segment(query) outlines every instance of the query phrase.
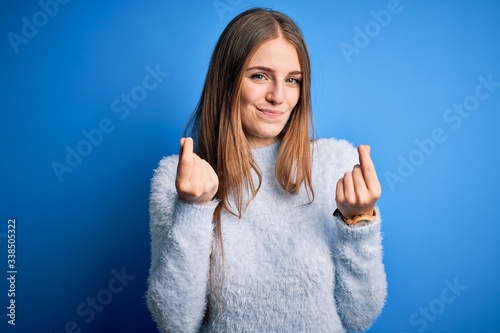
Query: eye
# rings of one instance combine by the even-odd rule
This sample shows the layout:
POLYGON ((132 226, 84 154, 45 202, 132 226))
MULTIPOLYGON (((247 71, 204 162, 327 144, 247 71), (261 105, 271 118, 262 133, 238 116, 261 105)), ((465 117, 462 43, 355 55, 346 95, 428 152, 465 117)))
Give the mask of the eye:
POLYGON ((265 75, 260 73, 256 73, 251 76, 251 78, 258 81, 262 81, 266 79, 266 76, 265 75))
POLYGON ((289 83, 296 85, 300 85, 301 81, 301 79, 293 77, 291 77, 287 79, 286 82, 289 83))

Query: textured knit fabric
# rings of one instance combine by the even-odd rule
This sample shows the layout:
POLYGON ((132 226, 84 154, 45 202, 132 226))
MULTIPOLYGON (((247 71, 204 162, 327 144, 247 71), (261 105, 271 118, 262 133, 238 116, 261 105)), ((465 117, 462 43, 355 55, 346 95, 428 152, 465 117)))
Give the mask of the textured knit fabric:
MULTIPOLYGON (((224 255, 224 269, 222 289, 217 299, 212 295, 209 283, 210 256, 214 238, 212 216, 217 203, 213 202, 206 205, 196 205, 179 200, 175 188, 175 179, 178 159, 176 155, 162 159, 153 177, 150 204, 152 247, 152 257, 147 296, 148 306, 161 332, 332 332, 363 331, 370 327, 381 311, 386 298, 386 278, 382 261, 382 254, 379 211, 375 221, 358 228, 350 227, 332 214, 335 209, 335 191, 337 181, 359 161, 354 147, 344 140, 321 139, 312 142, 314 202, 310 203, 305 188, 296 195, 287 194, 279 185, 273 172, 280 142, 251 151, 263 175, 261 188, 240 219, 226 212, 222 214, 222 224, 224 255), (210 320, 206 325, 203 320, 208 304, 210 308, 210 320)), ((218 282, 221 277, 220 266, 216 265, 214 272, 218 282)))

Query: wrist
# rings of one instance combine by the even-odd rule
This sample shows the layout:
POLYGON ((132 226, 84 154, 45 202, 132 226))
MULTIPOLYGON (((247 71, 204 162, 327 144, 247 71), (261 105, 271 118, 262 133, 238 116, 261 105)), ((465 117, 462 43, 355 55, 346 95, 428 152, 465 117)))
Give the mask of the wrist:
POLYGON ((346 218, 338 208, 334 211, 333 215, 342 219, 347 225, 351 226, 365 224, 371 222, 373 222, 376 218, 376 211, 374 208, 371 214, 363 214, 355 215, 349 218, 346 218))

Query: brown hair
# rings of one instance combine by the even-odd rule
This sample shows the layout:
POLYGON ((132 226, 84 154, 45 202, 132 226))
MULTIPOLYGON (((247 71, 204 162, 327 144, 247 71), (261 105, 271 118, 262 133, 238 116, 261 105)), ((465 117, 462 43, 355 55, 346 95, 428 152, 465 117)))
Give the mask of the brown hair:
MULTIPOLYGON (((287 123, 279 136, 281 143, 275 166, 275 175, 282 188, 290 194, 296 194, 303 184, 312 202, 314 195, 311 178, 312 162, 310 144, 312 128, 311 95, 310 91, 311 77, 310 59, 303 35, 291 18, 273 10, 254 8, 241 13, 230 22, 221 35, 215 47, 210 63, 202 95, 186 129, 186 133, 190 126, 195 145, 195 152, 213 167, 219 178, 219 187, 215 197, 220 201, 214 213, 215 235, 215 243, 214 250, 220 251, 222 263, 224 259, 220 216, 223 208, 232 214, 241 218, 244 208, 258 192, 262 178, 259 168, 255 163, 243 129, 240 114, 240 92, 243 73, 253 55, 261 45, 267 41, 282 37, 292 44, 297 50, 302 73, 299 99, 287 123), (255 187, 251 173, 252 168, 259 177, 259 184, 255 187), (231 206, 228 198, 231 193, 236 211, 231 206)), ((212 269, 215 257, 213 252, 211 264, 210 282, 212 290, 212 269)))

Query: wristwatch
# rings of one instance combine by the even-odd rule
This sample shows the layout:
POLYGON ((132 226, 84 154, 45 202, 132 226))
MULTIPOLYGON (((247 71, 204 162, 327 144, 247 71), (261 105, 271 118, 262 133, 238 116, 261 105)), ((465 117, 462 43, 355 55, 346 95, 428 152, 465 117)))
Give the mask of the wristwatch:
POLYGON ((342 214, 338 208, 334 211, 333 216, 338 217, 340 217, 347 225, 352 226, 356 225, 356 227, 365 225, 370 222, 373 222, 376 218, 376 211, 374 208, 372 215, 366 214, 357 215, 349 219, 345 218, 342 214))

